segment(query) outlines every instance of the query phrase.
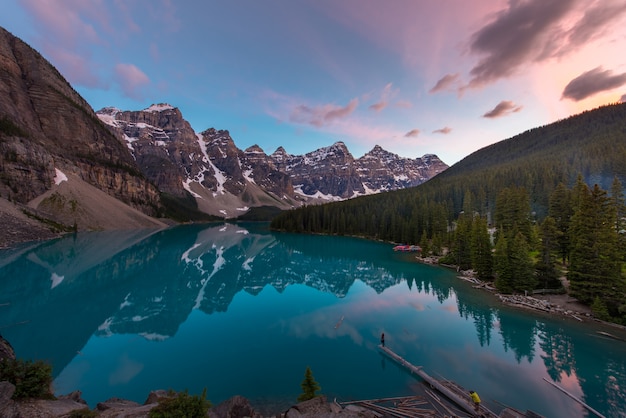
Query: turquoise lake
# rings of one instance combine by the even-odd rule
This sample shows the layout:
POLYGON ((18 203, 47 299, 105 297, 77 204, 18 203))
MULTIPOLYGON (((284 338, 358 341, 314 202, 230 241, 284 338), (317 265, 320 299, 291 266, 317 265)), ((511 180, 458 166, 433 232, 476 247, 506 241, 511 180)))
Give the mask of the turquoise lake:
POLYGON ((416 263, 413 253, 394 253, 390 244, 352 238, 271 233, 267 224, 224 224, 183 225, 171 229, 80 233, 60 239, 0 251, 0 332, 13 346, 19 358, 48 361, 53 368, 55 394, 65 394, 79 389, 91 407, 114 396, 143 403, 152 389, 170 389, 201 393, 204 387, 213 405, 238 394, 247 397, 257 409, 267 414, 280 412, 296 402, 307 365, 329 400, 342 401, 411 395, 419 391, 422 382, 379 353, 380 334, 385 333, 387 346, 433 376, 449 379, 478 392, 486 405, 497 412, 505 405, 551 417, 584 417, 593 415, 546 381, 554 382, 608 417, 626 417, 626 343, 601 336, 598 330, 624 336, 621 330, 518 310, 501 305, 496 297, 457 278, 455 271, 416 263))

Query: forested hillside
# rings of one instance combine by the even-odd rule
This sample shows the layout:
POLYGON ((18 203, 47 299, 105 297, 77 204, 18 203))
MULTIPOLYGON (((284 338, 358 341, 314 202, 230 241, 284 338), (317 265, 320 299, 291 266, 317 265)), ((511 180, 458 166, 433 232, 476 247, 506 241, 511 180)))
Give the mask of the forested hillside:
POLYGON ((283 213, 274 219, 271 228, 290 231, 360 236, 394 242, 420 245, 424 254, 445 255, 445 262, 457 265, 462 269, 473 269, 480 279, 490 281, 502 292, 531 292, 538 288, 564 289, 559 278, 566 275, 571 283, 569 294, 591 306, 597 317, 626 324, 626 282, 623 274, 626 258, 626 208, 623 183, 626 178, 626 104, 614 104, 583 113, 541 128, 537 128, 477 151, 426 183, 413 188, 318 206, 309 206, 283 213))
POLYGON ((603 189, 609 189, 615 176, 624 184, 626 177, 626 104, 621 103, 598 108, 543 127, 535 128, 477 151, 422 185, 409 189, 353 199, 348 201, 318 206, 310 206, 287 212, 276 218, 272 224, 275 229, 292 231, 355 235, 397 242, 418 243, 424 231, 430 239, 434 230, 440 229, 456 219, 462 210, 477 212, 491 220, 498 193, 505 188, 522 187, 528 191, 532 210, 539 221, 547 215, 549 196, 560 182, 571 188, 580 174, 588 185, 598 184, 603 189))

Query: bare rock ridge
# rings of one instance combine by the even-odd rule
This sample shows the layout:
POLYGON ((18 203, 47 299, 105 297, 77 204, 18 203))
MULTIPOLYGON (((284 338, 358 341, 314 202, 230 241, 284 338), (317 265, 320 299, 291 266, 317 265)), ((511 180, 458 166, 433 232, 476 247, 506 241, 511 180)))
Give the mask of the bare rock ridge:
MULTIPOLYGON (((244 150, 239 149, 228 131, 211 128, 197 133, 177 108, 167 104, 157 104, 139 111, 123 111, 112 107, 95 112, 52 65, 35 50, 0 27, 0 200, 6 201, 1 207, 14 204, 33 218, 43 218, 77 230, 119 229, 164 225, 153 218, 172 216, 170 209, 184 207, 195 213, 223 218, 236 218, 253 208, 266 206, 287 209, 302 205, 341 200, 363 195, 418 185, 449 167, 432 154, 414 159, 402 158, 377 146, 361 158, 355 159, 342 141, 303 155, 289 155, 282 146, 269 156, 257 145, 244 150), (100 192, 121 204, 99 197, 100 192)), ((11 217, 15 240, 23 235, 19 229, 32 230, 32 222, 25 222, 13 213, 11 217)), ((0 246, 6 241, 2 235, 0 246)))

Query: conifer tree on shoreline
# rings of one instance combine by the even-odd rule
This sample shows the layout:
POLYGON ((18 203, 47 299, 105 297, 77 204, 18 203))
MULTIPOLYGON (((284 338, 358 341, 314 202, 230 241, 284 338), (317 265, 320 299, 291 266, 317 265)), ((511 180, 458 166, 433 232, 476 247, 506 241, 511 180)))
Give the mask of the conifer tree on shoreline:
POLYGON ((303 393, 298 396, 297 401, 301 402, 312 399, 318 396, 317 391, 321 390, 319 383, 315 381, 311 370, 308 365, 305 372, 305 376, 301 384, 301 386, 303 393))

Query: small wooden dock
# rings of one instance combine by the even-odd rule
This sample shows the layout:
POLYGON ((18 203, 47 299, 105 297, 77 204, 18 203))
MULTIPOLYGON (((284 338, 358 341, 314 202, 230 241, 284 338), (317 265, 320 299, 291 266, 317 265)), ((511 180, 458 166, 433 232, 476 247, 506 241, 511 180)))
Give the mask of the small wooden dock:
POLYGON ((434 378, 425 372, 421 366, 415 366, 387 347, 379 345, 379 349, 389 357, 408 370, 412 373, 417 375, 433 388, 446 397, 460 408, 472 416, 479 416, 489 418, 498 418, 498 415, 487 408, 481 403, 479 413, 476 412, 474 404, 469 395, 469 391, 454 383, 449 381, 441 381, 434 378))

